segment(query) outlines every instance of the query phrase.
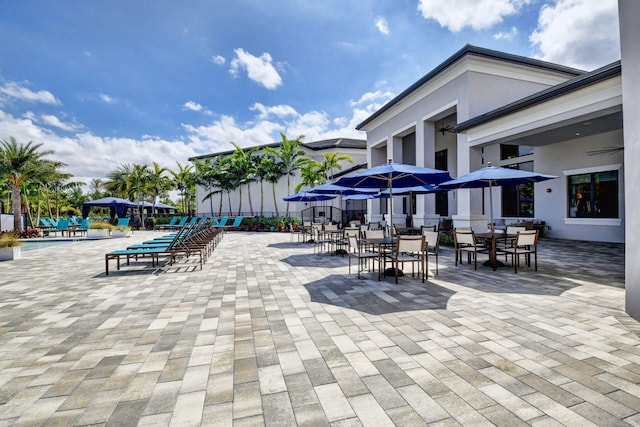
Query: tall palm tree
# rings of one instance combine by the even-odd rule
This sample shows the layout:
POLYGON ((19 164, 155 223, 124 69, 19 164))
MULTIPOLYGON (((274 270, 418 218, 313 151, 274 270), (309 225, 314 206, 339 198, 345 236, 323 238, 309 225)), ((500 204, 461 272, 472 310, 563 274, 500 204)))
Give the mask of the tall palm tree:
POLYGON ((327 180, 333 178, 334 174, 333 169, 342 170, 342 162, 346 161, 352 164, 355 163, 353 159, 350 155, 346 154, 341 154, 337 152, 325 152, 323 155, 324 159, 321 166, 321 170, 327 180))
POLYGON ((202 202, 209 200, 210 213, 213 215, 213 194, 219 193, 220 191, 214 191, 214 187, 217 187, 216 172, 215 168, 213 167, 213 163, 216 158, 206 158, 204 159, 194 159, 193 161, 195 169, 196 181, 197 184, 202 186, 207 189, 207 194, 203 197, 202 202))
POLYGON ((263 216, 264 208, 264 192, 263 183, 267 180, 267 176, 269 175, 271 170, 275 168, 275 159, 273 155, 265 152, 262 150, 254 153, 252 158, 255 170, 255 178, 259 181, 260 185, 260 216, 263 216))
POLYGON ((147 176, 146 189, 149 195, 152 199, 152 214, 155 210, 155 206, 158 198, 166 194, 171 187, 171 182, 168 176, 164 173, 168 172, 168 168, 161 167, 157 162, 153 162, 152 168, 149 168, 147 176))
MULTIPOLYGON (((40 150, 43 144, 34 144, 30 142, 26 144, 20 144, 11 136, 8 141, 4 140, 0 141, 0 176, 5 178, 11 183, 12 189, 12 208, 14 216, 14 230, 17 232, 23 232, 22 221, 22 210, 21 187, 36 175, 46 159, 46 157, 54 152, 50 150, 40 150)), ((55 163, 60 167, 64 165, 60 162, 55 163)))
MULTIPOLYGON (((291 194, 291 176, 305 164, 309 161, 309 158, 305 156, 305 152, 299 148, 305 135, 301 135, 294 139, 289 140, 284 133, 280 133, 281 139, 282 139, 278 151, 271 147, 266 147, 264 151, 273 153, 276 157, 279 164, 280 162, 280 170, 283 176, 287 175, 287 190, 288 194, 291 194)), ((289 201, 286 204, 286 217, 289 213, 289 201)))
POLYGON ((306 187, 309 188, 326 182, 326 176, 323 171, 323 164, 317 161, 313 160, 303 166, 300 171, 301 173, 301 182, 294 188, 294 192, 298 193, 301 189, 306 187))
POLYGON ((193 197, 195 184, 195 174, 191 165, 184 166, 177 162, 178 171, 169 170, 173 178, 174 187, 178 189, 180 193, 182 202, 182 211, 187 214, 190 212, 191 204, 191 198, 193 197))
POLYGON ((113 196, 125 198, 129 197, 132 190, 130 177, 133 170, 133 166, 129 164, 121 164, 118 168, 107 175, 108 180, 105 184, 105 187, 113 196))
POLYGON ((255 172, 253 162, 251 158, 252 152, 245 150, 233 142, 230 143, 236 148, 231 156, 230 172, 231 171, 234 177, 234 183, 239 192, 238 215, 241 215, 242 200, 243 198, 242 189, 243 185, 247 185, 251 215, 253 215, 253 209, 250 191, 250 184, 253 179, 255 172))

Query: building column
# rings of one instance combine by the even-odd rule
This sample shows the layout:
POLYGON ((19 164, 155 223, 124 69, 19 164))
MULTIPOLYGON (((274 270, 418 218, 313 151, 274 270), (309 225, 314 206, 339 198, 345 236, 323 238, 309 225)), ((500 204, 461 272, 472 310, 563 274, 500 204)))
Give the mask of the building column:
MULTIPOLYGON (((416 165, 424 167, 433 168, 435 163, 435 125, 433 121, 423 121, 417 123, 416 130, 416 165)), ((440 217, 435 214, 435 199, 433 195, 417 195, 416 200, 416 213, 413 217, 413 225, 417 227, 422 225, 431 224, 435 224, 439 222, 440 217)))
MULTIPOLYGON (((457 228, 470 228, 477 232, 487 232, 488 217, 482 213, 482 189, 457 189, 455 195, 457 206, 457 215, 452 215, 453 222, 453 226, 457 228)), ((482 156, 480 150, 470 149, 468 146, 466 134, 459 133, 457 136, 457 176, 459 177, 482 167, 482 156)))
POLYGON ((640 157, 640 125, 637 120, 640 115, 640 52, 637 48, 637 42, 640 38, 640 27, 637 23, 640 18, 640 1, 618 0, 622 62, 622 87, 624 130, 624 177, 625 231, 625 283, 626 303, 625 308, 628 314, 640 321, 640 264, 637 260, 640 255, 640 200, 632 195, 640 193, 640 168, 631 167, 640 157))

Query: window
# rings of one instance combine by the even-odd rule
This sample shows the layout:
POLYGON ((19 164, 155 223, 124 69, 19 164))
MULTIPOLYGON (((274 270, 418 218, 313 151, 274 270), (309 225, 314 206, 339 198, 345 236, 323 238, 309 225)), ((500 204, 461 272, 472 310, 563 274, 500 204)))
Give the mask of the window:
POLYGON ((500 147, 501 160, 505 160, 524 156, 528 155, 533 154, 533 146, 517 145, 513 145, 501 144, 500 147))
POLYGON ((379 201, 379 210, 381 214, 386 214, 388 213, 387 204, 387 198, 380 198, 379 201))
MULTIPOLYGON (((439 192, 435 194, 435 211, 437 215, 444 216, 448 216, 448 192, 439 192)), ((447 150, 446 149, 435 152, 435 169, 444 170, 448 170, 448 157, 447 150)))
MULTIPOLYGON (((534 217, 534 187, 533 183, 510 186, 502 186, 502 217, 530 218, 534 217)), ((533 161, 525 162, 508 166, 507 167, 528 171, 533 171, 533 161)))
POLYGON ((585 173, 568 176, 568 193, 569 217, 574 218, 618 218, 619 214, 618 189, 618 170, 608 171, 585 173))

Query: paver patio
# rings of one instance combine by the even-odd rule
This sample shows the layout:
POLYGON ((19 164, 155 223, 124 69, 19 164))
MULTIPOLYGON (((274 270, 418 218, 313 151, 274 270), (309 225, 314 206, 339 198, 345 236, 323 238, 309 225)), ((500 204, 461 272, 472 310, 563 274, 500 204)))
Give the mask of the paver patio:
POLYGON ((538 273, 525 266, 515 275, 512 268, 473 270, 473 265, 453 266, 453 250, 442 248, 439 275, 424 283, 410 277, 378 281, 376 275, 365 272, 363 281, 347 273, 347 257, 313 254, 312 245, 290 241, 288 234, 229 232, 201 271, 195 260, 156 270, 138 263, 104 276, 104 253, 159 234, 136 232, 131 238, 81 242, 23 253, 21 260, 0 263, 0 425, 212 425, 407 426, 430 425, 640 425, 640 324, 624 313, 624 260, 623 245, 541 240, 538 273))

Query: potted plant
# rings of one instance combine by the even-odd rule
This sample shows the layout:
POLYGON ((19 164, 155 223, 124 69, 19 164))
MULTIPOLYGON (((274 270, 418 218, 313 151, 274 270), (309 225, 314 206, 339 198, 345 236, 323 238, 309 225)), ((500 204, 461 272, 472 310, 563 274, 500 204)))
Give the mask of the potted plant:
POLYGON ((21 254, 21 242, 14 233, 2 233, 0 236, 0 260, 12 260, 20 258, 21 254))
POLYGON ((111 233, 111 237, 115 238, 128 237, 131 235, 131 227, 127 226, 116 226, 112 229, 111 233))
POLYGON ((92 221, 89 225, 87 232, 87 239, 104 239, 110 237, 110 232, 114 227, 113 225, 107 222, 101 221, 92 221))

